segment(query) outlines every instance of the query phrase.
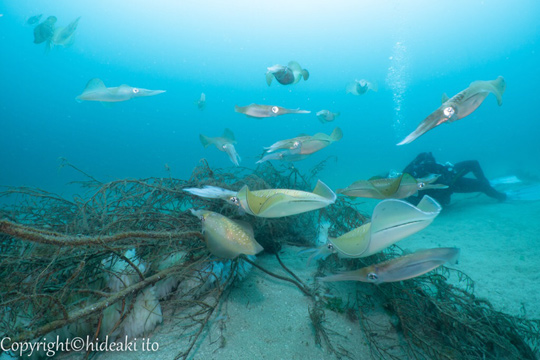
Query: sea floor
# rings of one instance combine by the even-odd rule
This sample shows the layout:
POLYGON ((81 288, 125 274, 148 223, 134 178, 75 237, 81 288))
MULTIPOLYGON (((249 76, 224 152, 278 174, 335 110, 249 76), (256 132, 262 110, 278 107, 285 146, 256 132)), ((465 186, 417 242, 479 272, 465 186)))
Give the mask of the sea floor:
MULTIPOLYGON (((495 309, 512 315, 525 316, 530 319, 540 319, 540 220, 540 201, 511 201, 500 203, 483 195, 464 194, 453 197, 452 204, 443 210, 433 223, 425 229, 399 243, 403 249, 413 251, 418 249, 436 247, 459 247, 461 251, 460 261, 456 267, 471 277, 475 283, 475 294, 490 301, 495 309)), ((254 267, 244 280, 234 285, 226 299, 212 317, 209 329, 204 334, 190 359, 323 359, 336 358, 328 350, 328 346, 318 346, 315 341, 315 332, 310 320, 309 309, 313 307, 314 302, 294 285, 274 278, 254 267)), ((331 342, 336 349, 345 349, 356 359, 370 359, 370 351, 358 320, 352 322, 346 315, 326 310, 325 326, 329 331, 331 342)), ((165 311, 165 322, 159 325, 151 336, 151 341, 159 344, 158 352, 119 352, 103 354, 97 358, 118 359, 173 359, 186 345, 188 336, 180 333, 165 311)), ((309 285, 313 284, 316 265, 306 266, 308 255, 299 254, 300 247, 284 246, 280 253, 281 260, 303 281, 309 285)), ((260 265, 282 275, 286 274, 279 265, 275 256, 263 253, 256 261, 260 265)), ((347 299, 347 289, 354 290, 355 286, 376 286, 371 284, 352 284, 342 283, 338 286, 332 285, 332 292, 347 299)), ((376 202, 365 201, 362 205, 368 214, 376 202)), ((72 353, 60 357, 67 359, 79 359, 82 355, 72 353)))

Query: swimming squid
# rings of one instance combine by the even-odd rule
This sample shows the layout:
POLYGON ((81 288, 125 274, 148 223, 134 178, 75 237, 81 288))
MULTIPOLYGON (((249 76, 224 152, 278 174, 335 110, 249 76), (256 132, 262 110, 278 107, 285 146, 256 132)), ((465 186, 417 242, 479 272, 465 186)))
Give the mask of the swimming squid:
POLYGON ((255 255, 263 250, 262 246, 255 240, 252 226, 248 223, 239 221, 232 220, 220 214, 211 211, 190 209, 191 213, 199 218, 202 222, 202 229, 207 247, 211 253, 220 258, 229 259, 236 258, 239 254, 251 255, 255 255))
POLYGON ((309 157, 311 155, 293 153, 293 152, 289 150, 285 150, 287 151, 283 151, 274 153, 268 153, 261 158, 261 159, 256 162, 257 164, 267 162, 265 161, 274 160, 293 162, 300 161, 305 159, 309 157))
POLYGON ((55 24, 58 19, 54 16, 49 16, 48 18, 34 28, 34 44, 38 44, 42 43, 46 41, 50 41, 54 33, 55 28, 55 24))
POLYGON ((306 81, 309 77, 309 72, 301 67, 296 61, 290 61, 287 66, 277 64, 273 66, 267 68, 266 80, 269 87, 274 77, 281 85, 289 85, 298 83, 302 78, 306 81))
POLYGON ((340 114, 340 112, 334 113, 328 110, 322 110, 316 113, 316 115, 321 123, 331 122, 335 120, 335 118, 339 116, 340 114))
POLYGON ((299 154, 311 154, 329 145, 333 142, 341 140, 343 136, 342 130, 337 126, 330 135, 322 133, 318 133, 312 136, 306 135, 301 135, 295 138, 283 140, 277 142, 268 147, 264 147, 265 151, 269 153, 278 150, 293 150, 299 154))
POLYGON ((204 110, 206 106, 206 95, 203 93, 201 93, 200 97, 198 100, 194 101, 194 103, 200 111, 204 110))
POLYGON ((157 95, 165 92, 165 90, 150 90, 141 88, 137 88, 126 85, 121 85, 118 87, 113 87, 107 88, 101 79, 95 77, 88 82, 82 94, 76 97, 77 102, 85 101, 116 102, 126 101, 138 97, 144 97, 157 95))
POLYGON ((278 141, 265 149, 267 153, 271 153, 277 150, 286 150, 280 153, 270 154, 265 156, 256 163, 261 163, 270 160, 277 160, 296 161, 301 160, 314 153, 321 150, 336 141, 340 141, 343 136, 342 130, 337 126, 330 135, 322 133, 318 133, 312 136, 306 135, 301 135, 295 138, 278 141))
POLYGON ((215 145, 217 149, 221 151, 226 152, 232 162, 238 167, 241 159, 236 150, 234 146, 236 143, 234 135, 232 131, 228 129, 225 129, 223 134, 221 137, 217 137, 211 138, 207 136, 200 134, 200 140, 204 147, 206 148, 211 145, 215 145))
POLYGON ((352 197, 358 197, 380 199, 386 199, 390 198, 397 199, 402 199, 417 194, 419 190, 434 189, 441 189, 449 187, 442 184, 433 184, 439 177, 439 175, 432 175, 425 178, 416 179, 409 174, 403 172, 399 177, 391 178, 385 178, 375 177, 368 180, 360 180, 355 182, 344 189, 338 189, 337 193, 352 197))
POLYGON ((73 44, 75 32, 77 28, 80 17, 79 17, 73 21, 65 27, 57 27, 54 31, 54 33, 48 46, 52 49, 52 46, 69 46, 73 44))
MULTIPOLYGON (((27 23, 28 25, 32 25, 39 22, 42 16, 42 14, 40 14, 31 17, 27 19, 27 23)), ((0 15, 1 17, 1 13, 0 15)))
POLYGON ((235 106, 235 112, 244 114, 249 117, 260 118, 274 117, 282 115, 291 114, 306 114, 311 113, 311 111, 296 109, 289 109, 277 106, 267 105, 261 105, 252 103, 252 104, 243 107, 235 106))
POLYGON ((446 122, 450 123, 466 117, 476 110, 490 93, 494 94, 500 107, 502 104, 502 96, 506 88, 506 83, 503 77, 499 76, 497 79, 489 81, 475 81, 470 84, 468 88, 460 92, 451 98, 444 94, 442 98, 442 105, 419 124, 416 129, 397 145, 401 145, 410 143, 428 131, 441 124, 446 122))
POLYGON ((379 91, 378 90, 378 87, 376 83, 373 83, 364 79, 360 80, 356 80, 348 85, 346 89, 346 93, 350 93, 354 95, 363 95, 369 91, 367 90, 371 90, 375 92, 379 91))
POLYGON ((401 281, 417 277, 435 269, 445 263, 456 263, 459 257, 460 252, 460 248, 434 248, 419 251, 406 255, 388 260, 381 263, 362 268, 354 271, 343 272, 336 275, 320 278, 318 279, 325 282, 346 281, 357 281, 368 282, 376 284, 401 281))
POLYGON ((335 193, 327 186, 323 182, 319 180, 316 186, 312 192, 288 189, 269 189, 250 191, 246 185, 237 192, 217 187, 210 186, 206 186, 201 189, 197 188, 186 188, 185 191, 197 196, 208 198, 219 198, 231 204, 238 206, 249 214, 260 217, 269 218, 274 218, 294 215, 322 208, 334 203, 336 199, 335 193))
POLYGON ((309 258, 308 262, 314 258, 325 257, 336 252, 340 257, 351 258, 360 258, 370 256, 427 227, 439 214, 442 208, 434 199, 425 195, 416 207, 405 201, 394 199, 386 199, 377 204, 372 213, 371 221, 336 238, 328 237, 328 243, 312 251, 315 253, 309 258))

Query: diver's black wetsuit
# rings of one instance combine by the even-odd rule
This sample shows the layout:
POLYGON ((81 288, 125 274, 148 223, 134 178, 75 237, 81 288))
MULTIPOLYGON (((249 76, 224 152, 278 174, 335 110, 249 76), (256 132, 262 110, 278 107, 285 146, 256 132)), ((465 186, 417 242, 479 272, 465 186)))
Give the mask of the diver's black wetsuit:
POLYGON ((441 205, 445 206, 449 204, 452 193, 460 193, 481 192, 500 201, 506 200, 506 194, 499 192, 492 187, 482 171, 478 161, 472 160, 460 162, 453 165, 448 163, 443 165, 436 162, 435 159, 431 153, 420 153, 403 171, 403 173, 408 173, 417 179, 428 176, 430 174, 436 174, 440 176, 435 183, 440 184, 449 185, 447 189, 434 189, 422 190, 419 196, 413 196, 405 199, 414 204, 418 203, 423 195, 429 195, 438 201, 441 205), (468 173, 472 173, 476 178, 469 178, 465 177, 468 173))

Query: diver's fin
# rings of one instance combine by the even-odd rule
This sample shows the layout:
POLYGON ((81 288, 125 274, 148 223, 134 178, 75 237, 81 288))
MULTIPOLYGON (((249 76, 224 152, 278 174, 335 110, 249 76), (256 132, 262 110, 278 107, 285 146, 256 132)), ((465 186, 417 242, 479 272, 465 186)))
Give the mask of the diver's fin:
POLYGON ((368 82, 367 85, 368 83, 368 88, 373 91, 376 92, 378 91, 378 86, 377 82, 368 82))
POLYGON ((504 184, 511 184, 520 183, 522 182, 517 176, 513 175, 511 176, 502 177, 490 180, 489 181, 491 186, 494 186, 504 184))
POLYGON ((309 78, 309 73, 307 69, 302 69, 302 71, 301 71, 304 81, 308 80, 309 78))
POLYGON ((526 201, 533 201, 540 200, 540 184, 533 184, 516 190, 512 190, 505 193, 507 195, 507 199, 511 200, 526 201))

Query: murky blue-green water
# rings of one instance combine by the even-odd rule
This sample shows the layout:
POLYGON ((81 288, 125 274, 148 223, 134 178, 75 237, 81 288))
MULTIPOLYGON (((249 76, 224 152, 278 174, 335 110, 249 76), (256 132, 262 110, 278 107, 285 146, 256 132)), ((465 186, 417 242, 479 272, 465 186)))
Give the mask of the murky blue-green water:
POLYGON ((65 169, 57 171, 60 156, 101 180, 129 177, 166 176, 166 163, 175 177, 185 178, 203 156, 215 167, 232 166, 226 155, 213 148, 204 149, 199 142, 199 133, 218 137, 227 126, 235 133, 242 166, 252 167, 266 145, 304 133, 331 132, 336 125, 343 129, 344 139, 296 165, 305 170, 329 156, 338 157, 321 176, 334 187, 393 169, 401 170, 419 151, 432 151, 440 162, 479 159, 490 177, 508 174, 515 170, 537 166, 540 153, 538 143, 537 94, 540 32, 538 26, 539 5, 532 1, 509 2, 503 1, 412 2, 380 1, 286 2, 146 1, 74 3, 70 1, 3 2, 0 6, 0 60, 1 184, 37 186, 65 194, 65 184, 79 175, 65 169), (491 94, 477 111, 460 121, 434 129, 411 144, 399 147, 395 145, 440 105, 441 94, 454 95, 476 80, 490 80, 502 74, 508 83, 501 108, 491 94), (82 92, 88 80, 100 77, 108 87, 126 84, 137 87, 167 90, 166 94, 104 106, 94 102, 77 103, 74 98, 82 92), (64 26, 81 15, 74 44, 68 48, 55 47, 47 55, 44 44, 33 44, 33 26, 25 24, 28 17, 38 14, 57 16, 57 26, 64 26), (264 80, 267 66, 286 63, 296 60, 311 73, 310 79, 288 87, 274 83, 269 88, 264 80), (313 113, 255 120, 234 112, 234 105, 269 104, 309 110, 313 113), (345 92, 346 85, 357 78, 377 82, 380 91, 356 97, 345 92), (322 109, 342 112, 335 122, 321 125, 314 114, 322 109), (203 91, 207 97, 207 108, 200 112, 193 103, 203 91))

